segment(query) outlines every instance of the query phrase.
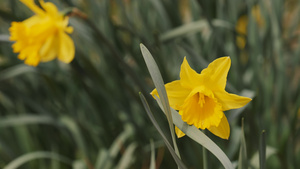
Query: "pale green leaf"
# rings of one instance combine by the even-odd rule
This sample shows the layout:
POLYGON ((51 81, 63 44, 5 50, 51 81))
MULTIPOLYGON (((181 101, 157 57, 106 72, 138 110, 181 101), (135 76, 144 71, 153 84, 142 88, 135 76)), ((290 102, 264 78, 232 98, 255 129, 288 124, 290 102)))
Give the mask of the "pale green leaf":
POLYGON ((179 157, 180 159, 180 154, 176 143, 175 134, 172 117, 170 109, 170 107, 166 91, 162 77, 157 65, 154 59, 148 49, 142 44, 140 44, 141 51, 146 64, 150 74, 158 93, 162 101, 163 108, 166 113, 166 114, 168 121, 174 147, 176 153, 179 157))
POLYGON ((60 161, 67 164, 72 165, 72 161, 66 157, 60 155, 52 152, 37 151, 39 152, 33 152, 22 155, 19 157, 15 159, 5 166, 3 169, 16 169, 20 167, 22 165, 33 160, 40 159, 52 159, 60 161))

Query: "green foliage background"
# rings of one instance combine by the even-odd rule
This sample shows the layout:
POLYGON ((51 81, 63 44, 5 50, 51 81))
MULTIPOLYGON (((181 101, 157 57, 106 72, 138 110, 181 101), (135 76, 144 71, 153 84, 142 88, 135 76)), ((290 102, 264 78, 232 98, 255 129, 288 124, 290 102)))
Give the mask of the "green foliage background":
MULTIPOLYGON (((246 109, 229 111, 225 113, 230 121, 231 133, 229 140, 223 140, 207 132, 208 136, 219 145, 233 162, 238 162, 240 153, 241 120, 244 116, 244 129, 247 160, 248 168, 258 168, 259 165, 254 156, 259 150, 263 129, 267 148, 266 168, 286 168, 295 169, 300 166, 300 84, 300 62, 299 31, 300 3, 296 0, 264 0, 260 1, 250 0, 245 1, 235 0, 87 0, 53 0, 60 10, 75 7, 87 15, 87 19, 74 16, 70 16, 70 25, 74 27, 74 32, 71 36, 76 46, 76 57, 70 64, 63 64, 56 60, 41 64, 37 67, 31 67, 23 64, 12 51, 11 44, 8 40, 10 23, 14 21, 21 21, 34 14, 17 0, 0 0, 0 168, 7 167, 8 163, 15 162, 20 157, 29 161, 20 168, 74 168, 78 169, 111 168, 150 168, 150 138, 154 141, 156 156, 155 163, 158 168, 177 168, 176 164, 155 128, 149 120, 139 98, 139 90, 145 95, 156 118, 168 138, 170 137, 166 118, 149 94, 154 87, 139 48, 139 44, 143 43, 151 52, 159 67, 165 82, 169 82, 179 78, 180 65, 185 55, 193 68, 198 72, 219 56, 231 56, 232 64, 228 77, 227 91, 238 94, 255 94, 254 98, 246 109), (235 26, 242 14, 248 17, 247 34, 243 35, 236 31, 235 26), (256 4, 260 7, 264 25, 259 26, 250 11, 256 4), (237 47, 236 40, 237 35, 245 37, 246 47, 242 49, 237 47), (268 152, 272 152, 269 157, 268 152)), ((187 137, 177 140, 182 159, 188 168, 203 168, 202 147, 187 137)), ((220 162, 209 152, 206 159, 208 168, 222 168, 220 162)))

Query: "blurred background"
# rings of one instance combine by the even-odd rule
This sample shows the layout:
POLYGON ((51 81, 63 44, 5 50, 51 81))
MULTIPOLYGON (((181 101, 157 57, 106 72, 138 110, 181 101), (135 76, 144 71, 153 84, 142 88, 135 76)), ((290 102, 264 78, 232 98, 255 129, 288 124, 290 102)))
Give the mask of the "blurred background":
MULTIPOLYGON (((86 0, 51 0, 61 11, 71 7, 79 9, 82 13, 70 17, 70 25, 75 28, 71 36, 76 46, 75 59, 69 64, 62 63, 57 60, 40 64, 36 67, 26 66, 12 51, 8 29, 13 21, 22 21, 34 15, 26 6, 17 0, 0 0, 0 169, 10 164, 10 168, 17 168, 18 164, 23 164, 18 168, 61 169, 73 168, 80 169, 104 169, 117 168, 147 169, 150 165, 150 140, 154 139, 156 168, 178 168, 161 137, 150 121, 141 103, 139 96, 140 91, 145 95, 156 118, 168 138, 171 138, 166 118, 150 94, 154 87, 138 45, 142 42, 151 52, 159 67, 165 83, 179 79, 180 66, 185 55, 193 69, 199 72, 215 59, 222 56, 231 56, 232 63, 228 78, 226 90, 231 93, 255 97, 245 108, 225 112, 231 127, 231 134, 229 140, 224 140, 206 132, 209 137, 220 146, 233 163, 238 162, 241 138, 241 119, 244 118, 244 128, 248 168, 259 168, 258 155, 260 139, 263 131, 266 145, 266 168, 280 169, 284 168, 295 169, 300 167, 300 46, 300 1, 294 0, 209 0, 86 0)), ((189 169, 203 168, 202 146, 187 137, 177 139, 182 160, 189 169)), ((222 168, 221 163, 208 151, 207 158, 208 168, 222 168)))

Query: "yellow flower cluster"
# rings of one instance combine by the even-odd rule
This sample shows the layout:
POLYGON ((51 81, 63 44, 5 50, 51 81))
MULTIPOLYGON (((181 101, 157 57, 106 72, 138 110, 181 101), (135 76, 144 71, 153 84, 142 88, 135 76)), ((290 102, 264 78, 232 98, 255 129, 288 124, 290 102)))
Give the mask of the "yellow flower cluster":
MULTIPOLYGON (((225 89, 227 78, 227 76, 231 63, 230 57, 222 57, 214 61, 205 69, 199 74, 192 69, 185 58, 181 66, 180 79, 166 84, 165 86, 167 93, 170 105, 173 109, 179 110, 179 114, 182 116, 182 120, 189 124, 201 129, 207 129, 214 134, 224 139, 228 139, 230 134, 230 128, 226 117, 223 112, 227 110, 240 108, 247 104, 251 99, 226 92, 225 89)), ((176 127, 175 130, 178 137, 186 135, 176 127)), ((150 94, 158 96, 157 90, 155 88, 150 94)))
POLYGON ((42 0, 39 1, 42 8, 41 8, 34 3, 34 0, 19 0, 35 13, 35 15, 27 19, 22 22, 13 22, 9 30, 11 35, 10 40, 16 42, 12 45, 14 53, 19 53, 18 58, 25 61, 25 63, 29 65, 36 66, 41 62, 45 62, 53 60, 57 57, 61 61, 67 63, 71 62, 73 60, 75 53, 74 43, 67 33, 72 34, 73 28, 68 25, 69 18, 60 13, 56 7, 53 3, 47 2, 46 3, 42 0))

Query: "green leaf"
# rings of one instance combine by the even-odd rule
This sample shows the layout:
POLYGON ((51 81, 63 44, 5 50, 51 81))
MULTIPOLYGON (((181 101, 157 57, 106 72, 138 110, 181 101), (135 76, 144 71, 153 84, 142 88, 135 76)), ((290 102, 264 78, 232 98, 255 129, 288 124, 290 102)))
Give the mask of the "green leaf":
MULTIPOLYGON (((260 168, 263 169, 259 166, 261 166, 260 161, 261 155, 260 157, 260 153, 259 151, 255 153, 251 159, 250 163, 252 167, 254 167, 256 169, 260 168)), ((266 161, 270 156, 274 155, 277 151, 275 148, 268 146, 266 146, 265 163, 266 161)))
POLYGON ((15 66, 14 66, 1 71, 0 74, 0 81, 12 78, 19 75, 30 72, 36 72, 36 68, 22 64, 20 64, 15 66))
POLYGON ((18 116, 13 116, 1 117, 0 122, 0 128, 4 127, 8 127, 24 125, 31 124, 46 124, 59 125, 59 123, 54 119, 49 116, 41 115, 20 115, 18 116))
POLYGON ((73 137, 79 149, 83 155, 83 158, 86 158, 87 156, 86 145, 83 138, 82 134, 79 128, 77 123, 71 118, 66 116, 62 116, 64 117, 61 117, 60 122, 69 130, 73 137))
POLYGON ((79 160, 74 161, 72 167, 73 165, 73 169, 87 169, 87 167, 85 161, 83 159, 79 159, 79 160))
POLYGON ((9 39, 9 35, 4 34, 0 34, 0 42, 11 42, 9 39))
POLYGON ((247 169, 248 167, 247 156, 246 143, 244 133, 244 119, 242 119, 241 137, 241 142, 239 154, 238 169, 247 169))
POLYGON ((260 169, 265 169, 266 159, 266 147, 265 134, 265 130, 263 130, 261 134, 259 148, 259 157, 260 169))
POLYGON ((25 154, 15 159, 5 166, 3 169, 14 169, 18 168, 22 165, 33 160, 46 158, 47 159, 52 159, 60 161, 67 164, 72 165, 72 161, 68 158, 58 154, 51 152, 40 151, 36 152, 33 152, 25 154))
POLYGON ((180 158, 180 154, 176 143, 175 134, 171 112, 169 103, 166 91, 162 77, 157 65, 154 59, 148 49, 142 44, 140 44, 141 51, 146 64, 152 79, 157 90, 158 94, 162 101, 163 109, 166 113, 166 115, 168 120, 169 126, 171 133, 173 143, 175 151, 179 158, 180 158))
POLYGON ((117 166, 116 169, 125 169, 129 168, 130 164, 133 162, 134 156, 133 158, 134 154, 134 150, 136 149, 137 145, 136 143, 131 143, 125 151, 125 152, 122 156, 122 157, 117 166))
POLYGON ((109 149, 109 151, 105 150, 101 150, 99 153, 96 163, 96 169, 109 169, 113 167, 114 161, 118 154, 121 150, 122 146, 127 139, 132 135, 132 130, 129 128, 125 128, 125 129, 114 141, 109 149))
MULTIPOLYGON (((222 164, 225 168, 226 169, 233 169, 233 166, 231 162, 224 152, 208 137, 202 132, 194 126, 190 126, 185 122, 183 121, 181 117, 177 111, 171 108, 171 112, 173 117, 173 121, 175 125, 189 137, 204 147, 217 157, 222 164)), ((162 110, 162 104, 159 98, 157 96, 156 98, 157 102, 162 110)))
MULTIPOLYGON (((200 32, 204 30, 205 29, 209 29, 209 25, 207 21, 205 20, 201 20, 193 22, 186 24, 185 24, 165 33, 160 36, 160 40, 163 42, 168 41, 184 36, 188 34, 200 32)), ((213 20, 212 19, 212 24, 217 27, 220 27, 229 29, 233 29, 235 27, 228 22, 223 20, 217 19, 213 20)))
POLYGON ((148 104, 145 98, 142 93, 140 93, 140 97, 144 107, 146 110, 147 114, 149 117, 151 121, 162 137, 173 158, 180 169, 187 169, 187 168, 176 154, 174 150, 169 142, 163 132, 160 128, 152 113, 148 104))
POLYGON ((151 150, 151 156, 150 165, 149 169, 155 169, 156 168, 155 163, 155 150, 153 141, 151 138, 150 142, 151 150))

